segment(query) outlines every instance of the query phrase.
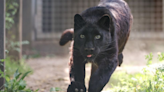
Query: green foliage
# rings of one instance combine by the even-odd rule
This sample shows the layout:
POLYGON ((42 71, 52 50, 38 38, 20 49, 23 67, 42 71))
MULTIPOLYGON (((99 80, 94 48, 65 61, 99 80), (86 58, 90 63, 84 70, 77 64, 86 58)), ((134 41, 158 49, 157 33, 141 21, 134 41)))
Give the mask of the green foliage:
POLYGON ((164 53, 159 53, 158 56, 159 61, 163 61, 164 59, 164 53))
POLYGON ((6 29, 8 29, 9 30, 13 25, 15 22, 14 23, 14 18, 17 12, 19 6, 17 2, 15 1, 17 0, 6 0, 6 15, 5 13, 6 26, 5 25, 6 29))
MULTIPOLYGON (((5 80, 4 89, 0 91, 1 92, 37 92, 40 90, 38 89, 34 91, 28 88, 26 88, 27 85, 25 79, 24 81, 25 76, 26 78, 28 74, 31 73, 32 70, 31 70, 29 66, 26 65, 23 61, 19 62, 20 63, 14 61, 10 58, 9 57, 5 59, 0 59, 0 62, 4 62, 5 60, 5 74, 4 72, 0 70, 0 78, 2 78, 2 76, 5 80), (20 72, 21 70, 21 74, 20 72)), ((61 91, 61 89, 57 87, 53 88, 51 88, 49 92, 57 92, 61 91)))
MULTIPOLYGON (((164 64, 158 64, 150 65, 152 62, 153 56, 151 52, 150 54, 146 56, 147 62, 147 67, 143 68, 142 72, 141 73, 137 73, 132 75, 133 74, 126 74, 128 73, 121 74, 122 76, 118 76, 122 78, 120 78, 120 82, 115 86, 114 85, 112 89, 109 90, 112 92, 164 92, 164 64), (127 76, 125 77, 121 77, 123 76, 127 76)), ((158 60, 160 61, 164 61, 164 54, 162 53, 158 55, 158 60)))
POLYGON ((17 25, 19 18, 19 13, 18 15, 19 11, 18 12, 19 8, 19 0, 6 0, 6 9, 5 18, 6 22, 4 23, 6 23, 5 28, 6 26, 6 42, 5 40, 6 44, 5 42, 6 46, 6 54, 7 58, 9 55, 10 59, 11 57, 16 60, 20 59, 18 57, 18 55, 20 51, 20 45, 25 45, 29 44, 29 42, 27 41, 22 41, 21 44, 20 43, 18 39, 19 39, 18 32, 19 34, 18 29, 18 25, 17 25))
POLYGON ((57 87, 55 89, 54 87, 50 89, 50 92, 57 92, 61 91, 61 89, 57 87))
POLYGON ((153 56, 151 52, 150 54, 145 56, 145 59, 147 59, 147 65, 153 64, 152 63, 153 56))
MULTIPOLYGON (((4 72, 0 70, 0 79, 2 76, 5 80, 4 89, 0 91, 1 92, 38 92, 38 90, 36 90, 34 91, 28 88, 26 88, 26 84, 27 85, 25 80, 23 79, 31 72, 31 68, 24 63, 24 61, 16 62, 11 59, 12 58, 7 57, 6 59, 2 59, 0 60, 1 62, 5 62, 5 74, 4 72), (23 73, 18 72, 21 71, 23 73), (18 70, 19 68, 19 71, 18 70)), ((1 66, 3 66, 2 64, 1 66)))
POLYGON ((18 71, 18 69, 17 69, 13 76, 11 77, 13 78, 11 78, 3 73, 4 72, 0 71, 1 76, 0 77, 3 77, 5 79, 5 83, 3 87, 4 87, 4 89, 0 91, 1 92, 38 92, 38 90, 34 91, 33 91, 30 89, 26 88, 26 84, 27 85, 25 81, 24 82, 24 78, 30 73, 30 71, 23 73, 23 74, 18 71))
MULTIPOLYGON (((19 49, 20 43, 19 41, 8 40, 7 38, 6 42, 7 46, 6 47, 8 51, 9 54, 11 50, 12 51, 15 51, 20 52, 20 47, 19 49)), ((26 45, 29 44, 29 41, 22 41, 22 45, 26 45)))
POLYGON ((24 61, 25 60, 17 61, 17 63, 14 59, 13 61, 10 57, 8 57, 4 60, 5 62, 5 74, 9 76, 13 76, 11 75, 14 74, 14 73, 18 68, 20 72, 24 73, 28 71, 32 71, 32 68, 31 70, 30 66, 27 65, 24 61))

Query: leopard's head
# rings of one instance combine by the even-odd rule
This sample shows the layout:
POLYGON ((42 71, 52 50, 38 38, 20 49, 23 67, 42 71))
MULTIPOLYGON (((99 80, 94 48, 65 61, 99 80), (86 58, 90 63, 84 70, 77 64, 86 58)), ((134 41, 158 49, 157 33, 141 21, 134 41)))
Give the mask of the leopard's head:
POLYGON ((109 47, 112 42, 112 33, 110 33, 114 30, 111 28, 112 22, 112 21, 109 15, 106 15, 106 14, 96 20, 93 20, 96 22, 92 22, 88 21, 80 15, 78 14, 77 13, 74 17, 74 49, 80 51, 80 53, 87 62, 94 62, 97 57, 101 55, 102 56, 109 47))

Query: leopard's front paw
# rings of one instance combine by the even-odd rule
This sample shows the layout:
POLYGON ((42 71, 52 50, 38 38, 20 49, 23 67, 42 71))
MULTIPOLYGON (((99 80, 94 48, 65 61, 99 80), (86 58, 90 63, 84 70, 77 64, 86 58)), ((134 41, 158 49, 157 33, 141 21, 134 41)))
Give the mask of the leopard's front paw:
POLYGON ((68 86, 67 91, 68 92, 86 92, 85 84, 84 86, 82 83, 78 82, 70 82, 72 83, 68 86))

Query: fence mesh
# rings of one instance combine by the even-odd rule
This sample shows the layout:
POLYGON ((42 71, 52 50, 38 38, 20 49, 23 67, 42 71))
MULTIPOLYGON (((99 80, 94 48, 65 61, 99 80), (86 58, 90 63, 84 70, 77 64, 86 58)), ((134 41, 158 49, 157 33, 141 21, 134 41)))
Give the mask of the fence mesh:
POLYGON ((133 14, 134 19, 133 23, 134 22, 133 26, 132 31, 162 31, 162 11, 163 13, 162 8, 162 0, 126 0, 128 3, 130 7, 133 14))
POLYGON ((73 20, 74 15, 81 12, 86 9, 90 7, 96 6, 98 4, 99 0, 43 0, 43 19, 42 23, 43 25, 43 29, 42 27, 43 32, 61 32, 66 29, 68 28, 72 28, 73 27, 73 23, 74 19, 73 20))
MULTIPOLYGON (((98 4, 99 0, 42 0, 43 4, 42 12, 43 14, 42 20, 43 18, 42 25, 42 31, 45 32, 61 32, 66 29, 68 28, 72 28, 73 26, 73 18, 76 13, 79 13, 86 9, 90 7, 95 6, 98 4)), ((158 32, 162 31, 162 19, 163 13, 162 6, 162 0, 125 0, 129 5, 133 14, 133 16, 134 18, 132 31, 141 32, 151 32, 158 31, 158 32)))

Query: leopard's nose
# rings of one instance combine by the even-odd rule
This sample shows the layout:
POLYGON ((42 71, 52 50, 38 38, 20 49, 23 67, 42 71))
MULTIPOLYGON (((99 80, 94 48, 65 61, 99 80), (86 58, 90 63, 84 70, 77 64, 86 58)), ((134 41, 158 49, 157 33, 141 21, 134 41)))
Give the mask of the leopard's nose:
POLYGON ((92 53, 95 49, 96 48, 85 48, 84 50, 88 53, 92 53))

